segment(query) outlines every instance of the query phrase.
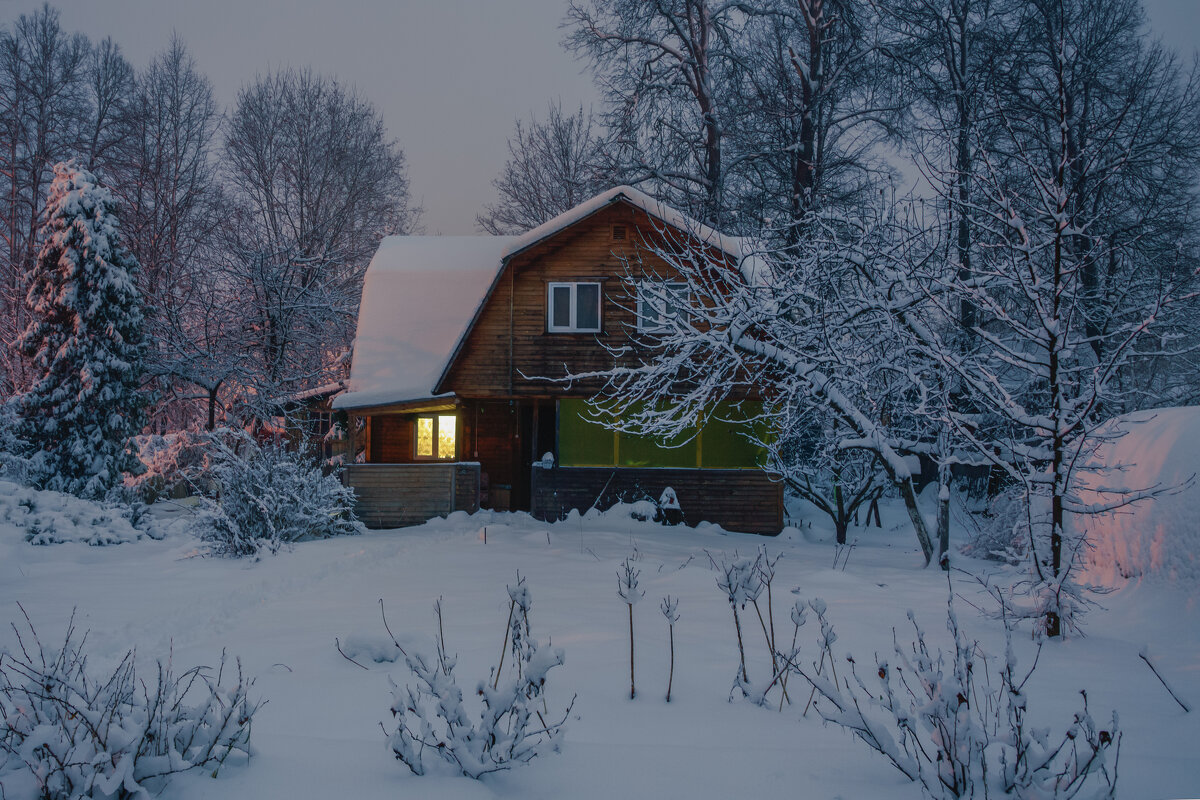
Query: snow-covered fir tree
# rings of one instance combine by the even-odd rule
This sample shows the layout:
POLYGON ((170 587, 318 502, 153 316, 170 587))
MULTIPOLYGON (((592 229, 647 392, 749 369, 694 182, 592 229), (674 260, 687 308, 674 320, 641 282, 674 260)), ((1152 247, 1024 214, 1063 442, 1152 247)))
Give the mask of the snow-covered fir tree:
POLYGON ((22 437, 32 450, 31 475, 40 486, 89 498, 100 497, 121 480, 122 474, 139 471, 141 465, 129 448, 130 438, 141 430, 146 400, 139 390, 144 343, 142 301, 134 279, 139 264, 122 245, 113 195, 89 172, 70 163, 57 164, 41 229, 42 244, 31 276, 26 303, 33 319, 18 343, 24 354, 32 359, 39 377, 20 399, 22 437))

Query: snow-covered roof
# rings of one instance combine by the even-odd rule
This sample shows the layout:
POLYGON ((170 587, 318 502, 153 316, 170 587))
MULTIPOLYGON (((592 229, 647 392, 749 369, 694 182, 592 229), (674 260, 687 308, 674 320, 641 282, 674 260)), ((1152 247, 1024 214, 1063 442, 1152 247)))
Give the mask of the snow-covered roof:
POLYGON ((504 253, 505 258, 514 255, 553 235, 622 198, 661 222, 687 233, 702 242, 713 246, 739 259, 744 256, 744 244, 742 238, 725 235, 656 200, 643 192, 630 186, 622 185, 608 190, 574 207, 514 239, 504 253))
POLYGON ((344 391, 346 387, 344 381, 336 381, 294 393, 284 398, 284 402, 301 403, 311 399, 332 395, 344 391))
POLYGON ((363 286, 348 391, 334 400, 334 408, 351 409, 431 398, 435 382, 484 296, 515 237, 477 236, 393 236, 384 239, 368 267, 363 286))

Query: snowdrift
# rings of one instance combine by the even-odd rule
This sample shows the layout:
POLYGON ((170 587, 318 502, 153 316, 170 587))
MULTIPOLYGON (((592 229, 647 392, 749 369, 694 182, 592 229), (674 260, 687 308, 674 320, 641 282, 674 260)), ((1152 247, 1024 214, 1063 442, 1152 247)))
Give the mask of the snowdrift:
POLYGON ((1080 473, 1080 500, 1089 504, 1118 500, 1120 491, 1159 490, 1161 494, 1114 511, 1093 515, 1076 515, 1072 523, 1086 531, 1092 545, 1083 574, 1088 582, 1111 587, 1123 585, 1127 579, 1150 578, 1167 581, 1191 593, 1200 593, 1200 483, 1195 479, 1200 472, 1200 406, 1135 412, 1112 420, 1100 431, 1125 431, 1123 437, 1101 444, 1095 459, 1105 467, 1098 473, 1080 473))

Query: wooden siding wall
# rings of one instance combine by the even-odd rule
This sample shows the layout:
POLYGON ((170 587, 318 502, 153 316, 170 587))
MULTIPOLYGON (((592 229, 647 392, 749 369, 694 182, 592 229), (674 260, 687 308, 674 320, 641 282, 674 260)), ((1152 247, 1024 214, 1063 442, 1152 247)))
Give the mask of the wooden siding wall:
POLYGON ((541 520, 558 520, 572 509, 584 511, 595 505, 603 511, 619 501, 647 498, 657 500, 665 487, 672 487, 677 494, 686 524, 693 526, 702 520, 718 524, 727 530, 774 535, 783 529, 783 486, 759 470, 592 468, 533 469, 532 515, 541 520))
MULTIPOLYGON (((665 263, 643 249, 642 241, 656 239, 655 223, 642 212, 619 203, 600 212, 511 260, 475 325, 443 387, 463 397, 591 395, 603 382, 576 382, 570 387, 539 379, 564 376, 566 364, 574 372, 602 370, 614 365, 604 346, 624 344, 637 319, 625 280, 626 266, 618 256, 640 254, 645 269, 665 278, 672 274, 665 263), (547 333, 547 294, 549 282, 598 280, 602 286, 601 333, 547 333), (612 240, 613 224, 626 226, 625 241, 612 240), (512 335, 510 344, 510 303, 512 335)), ((640 268, 635 260, 628 268, 640 268)))
POLYGON ((479 479, 479 464, 458 462, 454 463, 393 464, 359 464, 347 466, 342 474, 343 483, 353 488, 357 497, 355 513, 366 526, 373 529, 401 527, 420 524, 434 517, 443 516, 458 510, 473 512, 478 510, 479 479))

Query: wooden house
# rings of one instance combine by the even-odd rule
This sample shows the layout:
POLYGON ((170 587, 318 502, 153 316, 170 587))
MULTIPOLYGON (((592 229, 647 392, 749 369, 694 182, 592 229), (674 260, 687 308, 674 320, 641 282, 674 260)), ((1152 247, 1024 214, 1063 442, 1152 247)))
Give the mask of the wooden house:
POLYGON ((734 267, 741 256, 741 242, 696 223, 631 187, 616 187, 519 237, 389 237, 383 241, 366 274, 348 390, 332 403, 349 415, 350 448, 358 458, 343 474, 359 495, 359 516, 371 528, 414 524, 458 509, 527 510, 540 519, 560 519, 572 509, 604 508, 621 499, 658 498, 666 487, 674 489, 687 522, 711 521, 731 530, 777 534, 783 523, 783 486, 758 466, 762 455, 728 414, 719 414, 682 446, 668 447, 648 437, 615 432, 590 420, 588 401, 602 386, 602 381, 555 382, 546 378, 604 370, 619 362, 612 351, 663 309, 641 310, 629 291, 640 275, 672 276, 667 264, 653 253, 662 246, 707 247, 734 267))

